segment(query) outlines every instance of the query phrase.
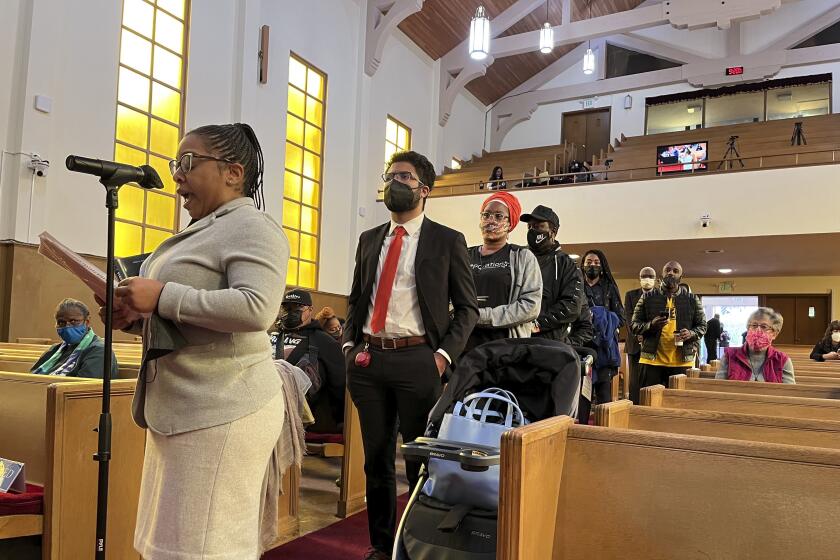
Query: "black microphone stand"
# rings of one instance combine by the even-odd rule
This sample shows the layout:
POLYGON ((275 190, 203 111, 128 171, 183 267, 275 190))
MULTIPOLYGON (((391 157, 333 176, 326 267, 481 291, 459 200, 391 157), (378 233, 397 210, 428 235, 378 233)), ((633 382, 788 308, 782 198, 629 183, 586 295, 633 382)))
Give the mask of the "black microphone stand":
POLYGON ((105 560, 108 499, 109 467, 111 456, 112 420, 110 409, 113 345, 112 320, 114 293, 115 239, 115 218, 118 205, 118 190, 123 184, 136 180, 127 172, 118 168, 112 173, 99 179, 106 190, 107 226, 108 230, 107 239, 105 319, 104 354, 102 406, 98 427, 98 449, 92 458, 99 463, 98 478, 97 510, 95 560, 105 560))
POLYGON ((98 449, 92 458, 99 463, 98 474, 97 508, 95 560, 105 560, 108 500, 109 466, 111 457, 112 421, 110 408, 113 349, 112 317, 113 311, 115 262, 115 222, 119 188, 127 183, 135 182, 143 189, 163 188, 163 185, 156 171, 148 165, 137 167, 118 163, 70 155, 66 158, 65 165, 68 170, 100 176, 100 183, 106 188, 107 228, 108 226, 107 243, 105 307, 105 324, 102 407, 98 425, 98 449))

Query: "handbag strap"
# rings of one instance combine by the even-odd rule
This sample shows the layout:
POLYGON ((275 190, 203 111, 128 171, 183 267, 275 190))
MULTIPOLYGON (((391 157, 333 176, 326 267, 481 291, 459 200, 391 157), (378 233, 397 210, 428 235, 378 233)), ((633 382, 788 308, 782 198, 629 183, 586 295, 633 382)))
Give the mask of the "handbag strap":
POLYGON ((463 402, 467 409, 467 416, 473 419, 476 419, 480 399, 486 399, 478 421, 486 422, 489 415, 498 415, 498 413, 489 409, 494 401, 502 402, 507 404, 507 409, 504 418, 504 425, 507 427, 512 427, 515 420, 519 419, 516 426, 520 426, 524 424, 524 417, 518 404, 514 402, 510 399, 495 392, 483 391, 485 392, 474 393, 466 397, 463 402))

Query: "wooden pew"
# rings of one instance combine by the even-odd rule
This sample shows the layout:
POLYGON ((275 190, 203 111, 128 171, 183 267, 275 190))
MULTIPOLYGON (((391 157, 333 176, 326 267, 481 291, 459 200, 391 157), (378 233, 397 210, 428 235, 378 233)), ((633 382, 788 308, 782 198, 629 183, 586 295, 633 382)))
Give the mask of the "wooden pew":
POLYGON ((641 389, 640 403, 645 406, 695 410, 703 410, 795 418, 840 421, 840 401, 832 399, 806 398, 766 395, 760 394, 756 395, 722 392, 667 389, 661 385, 641 389))
MULTIPOLYGON (((48 560, 74 560, 91 557, 95 532, 98 465, 91 458, 97 447, 97 434, 92 430, 97 426, 101 405, 102 382, 95 380, 0 372, 0 425, 12 426, 16 429, 0 431, 0 456, 26 462, 27 482, 45 485, 45 516, 0 516, 0 538, 38 534, 43 530, 43 559, 48 560)), ((113 453, 110 470, 108 530, 108 560, 140 559, 133 549, 133 539, 145 445, 145 432, 136 426, 131 417, 131 404, 136 380, 116 380, 112 382, 113 453)), ((295 466, 284 475, 277 520, 280 543, 298 535, 299 526, 299 500, 300 470, 295 466)))
POLYGON ((670 377, 669 387, 673 389, 680 389, 706 391, 730 392, 748 394, 763 394, 783 396, 792 396, 809 398, 840 399, 840 386, 786 384, 759 382, 747 382, 711 379, 698 379, 690 378, 683 374, 670 377))
MULTIPOLYGON (((819 372, 810 372, 807 371, 795 374, 796 385, 823 385, 836 386, 840 387, 840 374, 819 372)), ((715 379, 716 372, 710 371, 703 371, 691 369, 686 371, 686 376, 691 379, 715 379)))
MULTIPOLYGON (((28 373, 33 365, 32 361, 12 359, 5 358, 0 355, 0 371, 14 372, 19 373, 28 373)), ((114 378, 121 379, 134 379, 138 377, 139 371, 139 366, 134 366, 118 364, 118 371, 114 378)), ((70 377, 71 380, 78 380, 83 378, 70 377)), ((54 378, 59 376, 45 376, 54 378)))
POLYGON ((501 560, 658 559, 731 559, 748 560, 794 558, 832 559, 837 557, 836 518, 840 501, 840 450, 806 447, 577 425, 569 417, 555 417, 504 433, 502 447, 497 558, 501 560))
POLYGON ((672 409, 633 405, 631 401, 623 400, 595 406, 595 423, 599 426, 623 429, 629 429, 702 436, 720 437, 741 440, 840 449, 840 421, 835 421, 787 418, 779 416, 766 416, 699 410, 672 409))
MULTIPOLYGON (((0 372, 0 424, 14 428, 0 432, 0 448, 3 456, 25 462, 27 481, 45 486, 42 547, 44 560, 73 560, 90 556, 94 541, 96 513, 96 492, 98 465, 91 459, 97 445, 96 427, 101 406, 101 382, 90 380, 0 372)), ((135 380, 121 380, 112 382, 113 456, 111 466, 108 527, 109 559, 140 558, 133 550, 132 543, 144 449, 145 433, 134 425, 129 414, 135 380)))
POLYGON ((357 410, 351 399, 349 391, 345 391, 344 442, 340 489, 336 515, 341 518, 347 517, 365 508, 366 486, 366 480, 364 470, 364 452, 361 434, 360 423, 357 410))

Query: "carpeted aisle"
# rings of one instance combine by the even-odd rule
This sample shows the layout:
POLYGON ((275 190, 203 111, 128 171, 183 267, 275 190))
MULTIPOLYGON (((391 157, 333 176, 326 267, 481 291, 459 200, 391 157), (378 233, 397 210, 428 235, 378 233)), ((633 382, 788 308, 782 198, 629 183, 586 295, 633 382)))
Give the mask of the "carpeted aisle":
MULTIPOLYGON (((367 509, 345 519, 296 539, 269 551, 263 555, 262 560, 352 560, 361 559, 369 546, 367 527, 368 522, 367 509)), ((398 513, 398 521, 401 516, 409 496, 405 494, 397 497, 398 513)))

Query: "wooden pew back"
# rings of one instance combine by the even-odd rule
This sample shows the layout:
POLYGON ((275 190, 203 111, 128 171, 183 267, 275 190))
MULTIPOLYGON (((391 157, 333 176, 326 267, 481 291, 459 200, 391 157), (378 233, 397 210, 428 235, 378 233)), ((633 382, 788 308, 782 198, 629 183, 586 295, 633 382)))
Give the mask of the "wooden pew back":
POLYGON ((640 402, 644 406, 697 410, 705 410, 793 418, 840 421, 840 400, 778 396, 759 394, 754 395, 722 392, 667 389, 660 385, 643 388, 640 395, 640 402))
POLYGON ((80 381, 74 378, 47 376, 2 371, 0 375, 0 426, 4 427, 0 432, 0 456, 25 463, 27 481, 44 486, 49 472, 46 439, 48 390, 51 385, 80 381))
MULTIPOLYGON (((83 381, 50 385, 47 413, 47 446, 50 466, 45 487, 44 557, 53 560, 72 560, 89 557, 95 541, 98 465, 92 458, 98 447, 98 434, 92 430, 98 425, 101 410, 102 382, 83 381)), ((132 548, 145 448, 145 431, 134 425, 130 411, 136 380, 116 380, 111 384, 112 444, 112 458, 110 462, 107 538, 107 558, 117 560, 139 560, 139 554, 132 548)))
POLYGON ((700 410, 691 410, 637 406, 626 400, 595 406, 595 425, 606 427, 725 438, 750 441, 840 449, 840 421, 802 419, 700 410))
POLYGON ((575 425, 566 417, 558 417, 506 432, 503 436, 498 541, 498 559, 575 560, 583 558, 662 559, 736 558, 746 560, 773 558, 835 558, 837 549, 835 534, 837 504, 840 500, 840 451, 834 450, 575 425), (594 536, 594 527, 610 528, 594 536))
POLYGON ((840 386, 836 387, 820 385, 804 385, 758 382, 747 382, 709 379, 689 378, 683 374, 670 377, 669 388, 676 389, 740 393, 745 394, 765 394, 770 395, 825 399, 840 399, 840 386))

